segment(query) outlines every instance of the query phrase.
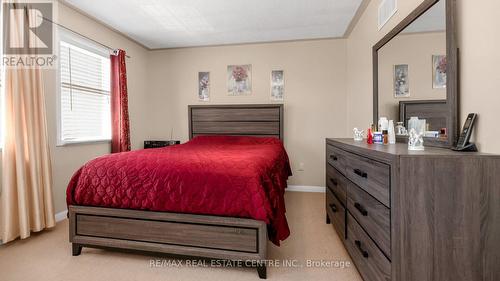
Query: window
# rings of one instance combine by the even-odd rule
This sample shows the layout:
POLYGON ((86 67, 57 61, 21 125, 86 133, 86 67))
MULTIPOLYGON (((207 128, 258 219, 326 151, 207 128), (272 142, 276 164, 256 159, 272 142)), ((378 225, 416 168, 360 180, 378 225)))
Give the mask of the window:
POLYGON ((73 143, 107 140, 111 139, 110 85, 110 64, 109 51, 80 38, 62 33, 60 47, 60 66, 59 117, 58 145, 73 143))

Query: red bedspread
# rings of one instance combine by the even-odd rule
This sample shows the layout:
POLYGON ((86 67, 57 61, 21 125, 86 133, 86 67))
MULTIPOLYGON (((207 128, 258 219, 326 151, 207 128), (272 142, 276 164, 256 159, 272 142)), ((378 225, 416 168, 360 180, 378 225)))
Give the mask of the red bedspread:
POLYGON ((157 211, 228 216, 261 220, 268 224, 269 239, 276 244, 288 237, 290 233, 285 215, 284 193, 287 179, 291 174, 288 157, 281 141, 273 138, 233 137, 225 136, 206 136, 195 138, 185 144, 162 148, 141 150, 107 155, 89 161, 74 174, 67 188, 67 204, 157 211))

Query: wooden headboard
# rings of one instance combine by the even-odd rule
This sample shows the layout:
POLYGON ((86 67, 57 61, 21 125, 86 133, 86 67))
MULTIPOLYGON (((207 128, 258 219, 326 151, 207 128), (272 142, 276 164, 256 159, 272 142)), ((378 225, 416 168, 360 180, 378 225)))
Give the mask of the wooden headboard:
POLYGON ((430 126, 429 131, 438 131, 442 128, 447 128, 451 121, 451 116, 448 111, 447 102, 446 100, 414 100, 412 101, 400 101, 399 105, 400 117, 400 121, 404 122, 406 128, 408 128, 408 120, 413 116, 419 117, 419 119, 425 119, 430 126))
POLYGON ((188 105, 189 123, 189 139, 202 135, 226 135, 249 136, 258 136, 275 137, 283 140, 283 104, 243 104, 239 105, 188 105))

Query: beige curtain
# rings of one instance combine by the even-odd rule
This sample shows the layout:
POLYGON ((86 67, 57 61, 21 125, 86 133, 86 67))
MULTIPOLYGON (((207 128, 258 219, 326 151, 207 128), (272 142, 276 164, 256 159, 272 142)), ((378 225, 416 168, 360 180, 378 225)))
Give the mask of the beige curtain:
MULTIPOLYGON (((55 226, 55 222, 52 191, 51 165, 47 132, 45 101, 42 78, 40 69, 32 68, 11 68, 5 70, 4 97, 4 142, 2 162, 2 191, 0 197, 0 238, 4 244, 19 237, 23 239, 29 237, 31 231, 38 231, 55 226)), ((21 30, 18 35, 22 36, 21 30)))

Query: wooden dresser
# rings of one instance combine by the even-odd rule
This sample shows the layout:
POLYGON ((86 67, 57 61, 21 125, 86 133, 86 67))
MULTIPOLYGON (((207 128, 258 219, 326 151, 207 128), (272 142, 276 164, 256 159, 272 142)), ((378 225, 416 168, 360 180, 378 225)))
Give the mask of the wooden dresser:
POLYGON ((407 144, 381 145, 370 145, 365 142, 355 142, 351 139, 326 139, 326 205, 327 223, 331 223, 341 237, 348 252, 365 281, 377 280, 412 281, 500 280, 500 156, 475 153, 459 153, 445 149, 426 147, 426 151, 416 152, 407 151, 407 144))

